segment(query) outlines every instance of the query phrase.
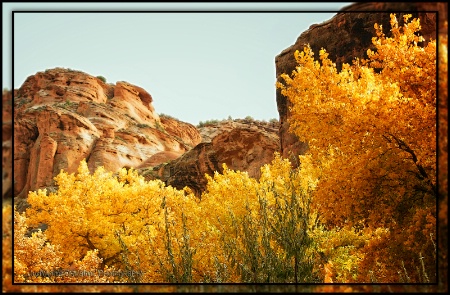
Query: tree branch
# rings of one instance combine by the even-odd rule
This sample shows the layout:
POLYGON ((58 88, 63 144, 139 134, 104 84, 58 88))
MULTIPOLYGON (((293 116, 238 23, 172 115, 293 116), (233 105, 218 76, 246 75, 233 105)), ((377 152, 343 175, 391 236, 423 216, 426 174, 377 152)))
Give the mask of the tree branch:
MULTIPOLYGON (((394 140, 397 145, 398 148, 410 154, 414 163, 419 171, 419 175, 415 175, 421 180, 426 180, 431 187, 433 192, 436 197, 437 195, 437 191, 436 187, 432 182, 429 177, 422 165, 418 163, 418 161, 417 157, 412 149, 402 140, 390 133, 387 134, 394 140), (421 177, 418 176, 420 175, 421 177)), ((384 135, 382 136, 390 143, 392 143, 392 140, 388 137, 384 135)))

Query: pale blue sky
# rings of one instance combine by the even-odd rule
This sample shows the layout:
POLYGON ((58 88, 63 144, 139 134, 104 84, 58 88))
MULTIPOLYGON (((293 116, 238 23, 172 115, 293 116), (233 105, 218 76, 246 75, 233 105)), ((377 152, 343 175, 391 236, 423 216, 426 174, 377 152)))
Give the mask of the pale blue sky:
POLYGON ((275 56, 295 42, 298 36, 312 25, 329 20, 340 9, 351 2, 312 3, 106 3, 3 3, 3 87, 11 88, 11 35, 12 11, 31 11, 14 13, 14 88, 19 88, 28 76, 47 69, 58 67, 69 68, 82 71, 95 76, 102 75, 111 83, 126 81, 144 88, 152 95, 156 112, 167 114, 194 125, 210 119, 241 118, 249 116, 259 120, 269 120, 278 117, 275 94, 275 56), (171 13, 156 12, 138 13, 123 12, 132 10, 139 11, 167 10, 171 13), (69 11, 43 13, 50 10, 69 11), (88 13, 80 11, 92 10, 98 12, 88 13), (290 11, 286 13, 275 12, 281 10, 290 11), (231 10, 240 12, 225 12, 231 10))

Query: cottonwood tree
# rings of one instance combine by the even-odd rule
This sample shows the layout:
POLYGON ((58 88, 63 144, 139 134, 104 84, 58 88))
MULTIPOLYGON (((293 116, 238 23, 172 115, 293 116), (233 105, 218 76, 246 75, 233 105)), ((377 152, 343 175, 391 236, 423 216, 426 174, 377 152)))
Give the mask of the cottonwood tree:
POLYGON ((115 279, 131 282, 174 282, 187 281, 190 276, 191 269, 178 269, 181 260, 191 255, 188 241, 183 238, 187 236, 186 226, 193 228, 191 219, 183 216, 183 210, 189 211, 195 218, 195 208, 190 209, 195 203, 192 195, 185 196, 184 192, 166 186, 158 180, 148 182, 133 169, 121 169, 116 177, 100 166, 92 175, 83 159, 76 174, 63 171, 55 177, 59 190, 47 194, 46 190, 31 191, 27 199, 31 206, 27 211, 28 221, 33 227, 42 223, 48 224, 45 234, 51 242, 61 247, 63 260, 67 263, 81 258, 91 251, 96 251, 104 266, 113 267, 128 275, 115 279))
POLYGON ((355 227, 375 230, 385 228, 384 235, 365 246, 366 255, 361 264, 359 280, 388 282, 395 281, 435 281, 436 205, 437 192, 436 187, 436 40, 428 40, 425 47, 420 45, 425 40, 419 35, 420 25, 418 18, 410 21, 411 15, 404 15, 404 25, 399 27, 395 14, 391 14, 391 37, 386 37, 381 26, 375 24, 376 34, 372 39, 375 50, 367 50, 368 59, 355 59, 352 65, 344 64, 339 72, 323 47, 319 53, 319 60, 315 60, 311 49, 308 45, 302 52, 294 52, 298 65, 291 75, 286 74, 280 75, 285 82, 276 84, 292 103, 290 123, 290 130, 302 140, 309 143, 310 170, 318 175, 319 181, 313 202, 328 227, 355 227))

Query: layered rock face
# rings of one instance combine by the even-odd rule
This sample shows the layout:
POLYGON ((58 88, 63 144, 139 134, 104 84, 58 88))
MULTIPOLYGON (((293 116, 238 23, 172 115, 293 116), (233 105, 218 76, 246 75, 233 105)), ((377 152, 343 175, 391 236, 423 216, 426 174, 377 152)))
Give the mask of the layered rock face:
POLYGON ((153 108, 151 95, 142 88, 126 82, 118 82, 114 85, 105 83, 101 80, 82 72, 59 68, 55 68, 29 77, 14 96, 14 184, 13 193, 19 200, 26 198, 28 191, 54 186, 53 178, 63 169, 70 173, 75 172, 81 160, 85 158, 92 173, 100 165, 113 172, 123 167, 136 167, 156 154, 163 152, 180 155, 200 143, 201 137, 194 125, 167 118, 161 119, 153 108))
MULTIPOLYGON (((199 128, 165 115, 160 117, 153 108, 151 95, 142 88, 126 82, 118 82, 114 85, 105 83, 101 80, 82 72, 60 68, 40 72, 28 78, 14 96, 14 184, 10 191, 15 197, 19 210, 26 205, 27 192, 43 188, 51 189, 55 186, 54 178, 62 169, 70 173, 75 172, 81 160, 85 159, 91 172, 101 165, 113 173, 123 167, 136 169, 149 179, 160 179, 177 188, 181 189, 188 185, 199 197, 206 186, 205 174, 213 175, 215 171, 222 171, 222 163, 226 163, 230 169, 248 171, 251 177, 259 177, 260 167, 272 161, 274 152, 279 151, 278 122, 263 122, 251 120, 224 121, 217 124, 199 128)), ((3 145, 7 147, 11 145, 11 107, 2 109, 10 118, 4 116, 3 132, 4 136, 3 145)), ((3 148, 4 168, 11 153, 11 149, 3 148)), ((12 176, 5 168, 3 182, 8 182, 12 176)), ((4 106, 11 101, 11 94, 4 93, 4 106)))
POLYGON ((274 156, 274 152, 279 152, 278 123, 268 123, 249 120, 230 120, 209 126, 198 128, 203 137, 203 142, 177 159, 161 165, 153 167, 146 166, 147 162, 140 166, 138 170, 149 179, 158 178, 163 180, 169 185, 181 189, 187 186, 198 196, 205 190, 207 182, 204 174, 213 175, 215 171, 222 172, 223 170, 222 163, 225 163, 230 169, 243 171, 247 171, 250 177, 259 178, 260 172, 260 167, 271 162, 274 156))
MULTIPOLYGON (((367 49, 374 49, 370 40, 375 34, 374 24, 377 23, 383 26, 385 34, 389 37, 390 22, 390 12, 402 11, 396 15, 402 25, 404 12, 410 11, 414 18, 420 17, 422 29, 421 33, 427 40, 436 39, 436 29, 437 15, 434 11, 439 11, 439 27, 445 30, 444 34, 448 33, 442 24, 447 18, 447 3, 423 3, 405 2, 401 3, 381 2, 368 2, 366 3, 358 3, 348 6, 329 20, 320 24, 311 25, 309 29, 301 34, 292 46, 282 51, 275 59, 277 78, 283 73, 291 74, 297 65, 293 55, 296 50, 302 51, 308 43, 317 57, 320 49, 325 48, 329 54, 329 58, 335 62, 339 70, 343 63, 351 63, 354 58, 367 58, 367 49)), ((289 122, 290 115, 289 111, 290 103, 286 97, 282 95, 280 90, 277 90, 276 97, 278 110, 280 117, 280 138, 281 152, 284 157, 288 157, 292 160, 307 150, 307 144, 302 142, 293 134, 289 132, 289 122)), ((282 78, 277 80, 282 82, 282 78)))
POLYGON ((12 197, 12 178, 13 180, 12 171, 12 109, 12 91, 3 91, 2 94, 2 196, 10 198, 12 197))

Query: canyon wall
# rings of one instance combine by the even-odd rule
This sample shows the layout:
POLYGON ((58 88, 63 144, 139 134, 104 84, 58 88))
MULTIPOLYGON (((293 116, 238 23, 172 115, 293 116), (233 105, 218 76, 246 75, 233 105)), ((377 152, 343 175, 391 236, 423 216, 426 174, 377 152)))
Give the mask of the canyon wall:
MULTIPOLYGON (((332 18, 320 24, 312 24, 306 32, 301 33, 294 44, 277 55, 275 59, 277 81, 283 82, 279 77, 282 73, 291 74, 297 65, 293 55, 296 50, 302 51, 308 43, 314 53, 315 58, 319 56, 319 49, 324 48, 329 54, 329 58, 335 62, 339 71, 343 63, 352 63, 353 58, 367 58, 367 49, 375 49, 372 45, 372 37, 376 36, 374 27, 375 23, 383 25, 384 33, 389 37, 390 23, 390 13, 401 11, 401 13, 396 13, 400 24, 403 24, 403 15, 407 12, 412 14, 413 18, 420 18, 422 27, 421 32, 426 41, 437 38, 437 27, 441 34, 448 34, 444 23, 447 18, 447 4, 442 2, 438 3, 416 2, 362 2, 349 5, 343 9, 332 18), (439 23, 437 18, 439 15, 439 23)), ((276 98, 280 121, 280 142, 282 155, 291 159, 293 163, 298 163, 297 156, 304 153, 307 149, 307 143, 302 142, 293 134, 289 130, 289 121, 290 115, 289 111, 290 103, 286 97, 277 88, 276 98)))

